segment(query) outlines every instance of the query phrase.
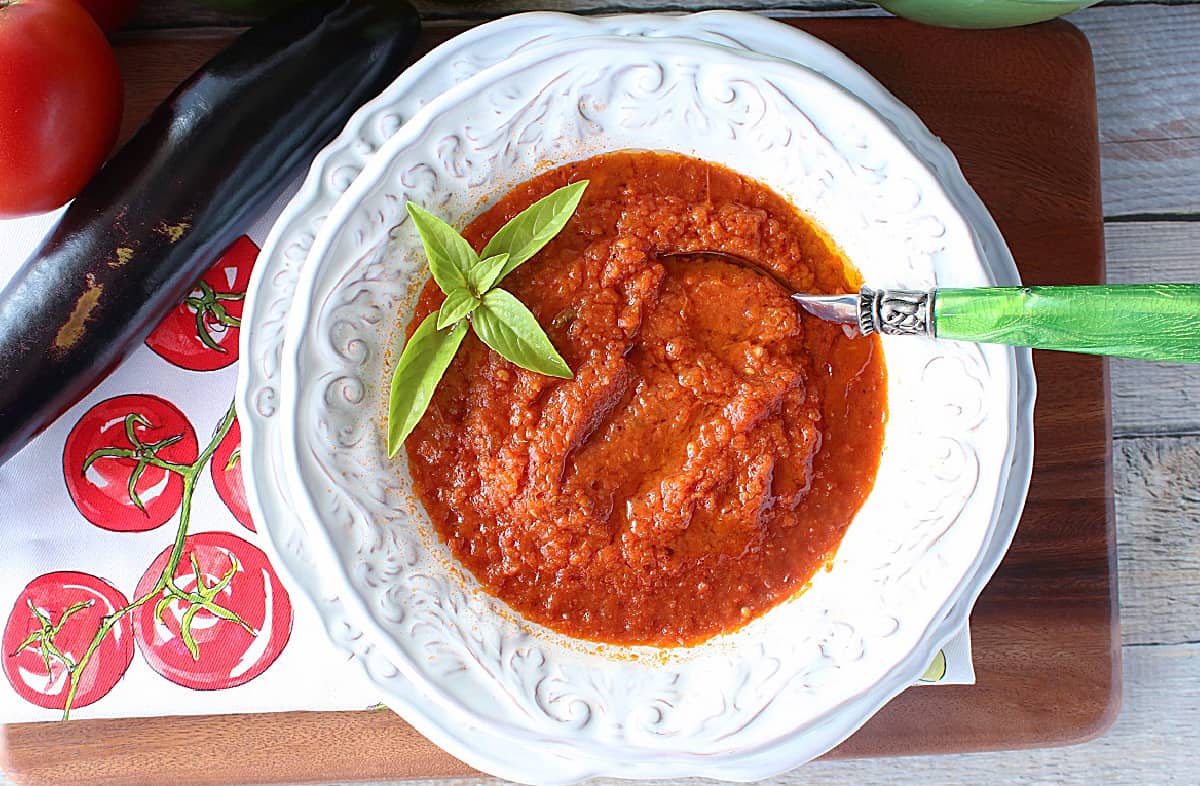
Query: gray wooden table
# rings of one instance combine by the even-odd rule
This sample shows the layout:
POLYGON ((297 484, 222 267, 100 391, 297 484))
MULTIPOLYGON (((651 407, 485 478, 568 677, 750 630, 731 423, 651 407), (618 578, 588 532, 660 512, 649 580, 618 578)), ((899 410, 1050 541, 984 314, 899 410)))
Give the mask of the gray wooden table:
MULTIPOLYGON (((1114 728, 1099 739, 1070 748, 900 759, 818 762, 768 781, 772 784, 1052 784, 1200 784, 1200 636, 1200 500, 1200 369, 1118 361, 1112 363, 1116 508, 1124 656, 1124 704, 1114 728)), ((1157 3, 1111 2, 1067 17, 1087 34, 1093 46, 1098 89, 1109 280, 1115 283, 1142 281, 1200 281, 1200 0, 1161 0, 1157 3)), ((610 0, 415 0, 428 19, 475 19, 535 8, 593 12, 620 9, 674 10, 731 7, 778 12, 871 13, 864 4, 835 0, 693 3, 634 0, 617 6, 610 0)), ((190 0, 148 1, 136 24, 145 28, 240 24, 247 21, 196 9, 190 0)))

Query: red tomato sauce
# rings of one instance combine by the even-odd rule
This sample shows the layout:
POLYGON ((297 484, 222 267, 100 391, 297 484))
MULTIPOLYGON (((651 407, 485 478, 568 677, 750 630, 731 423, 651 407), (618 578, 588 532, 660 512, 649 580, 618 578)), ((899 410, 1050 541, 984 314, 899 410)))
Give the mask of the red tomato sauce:
MULTIPOLYGON (((486 588, 533 622, 575 637, 620 644, 689 645, 740 626, 797 592, 832 555, 875 480, 886 418, 886 375, 878 338, 848 338, 841 328, 802 314, 772 278, 730 262, 669 259, 670 252, 721 249, 758 262, 800 292, 857 291, 860 277, 819 230, 770 189, 720 166, 673 154, 627 152, 598 156, 539 175, 514 189, 470 224, 464 235, 478 250, 504 223, 535 200, 572 181, 591 180, 581 205, 562 233, 501 284, 529 307, 575 374, 571 381, 520 370, 469 334, 406 446, 416 490, 442 539, 486 588)), ((433 282, 425 287, 410 331, 443 300, 433 282)))

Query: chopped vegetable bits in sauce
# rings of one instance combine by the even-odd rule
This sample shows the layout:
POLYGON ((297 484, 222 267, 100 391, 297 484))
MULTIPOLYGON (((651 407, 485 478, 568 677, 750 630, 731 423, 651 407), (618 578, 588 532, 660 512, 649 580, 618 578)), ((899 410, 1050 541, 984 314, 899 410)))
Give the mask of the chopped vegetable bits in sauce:
MULTIPOLYGON (((573 218, 541 252, 505 279, 505 287, 528 306, 575 374, 569 381, 526 371, 501 358, 472 335, 467 337, 406 446, 415 488, 442 539, 486 588, 529 619, 570 636, 619 644, 688 645, 740 626, 797 592, 829 560, 875 480, 886 418, 886 374, 877 337, 848 338, 842 328, 799 313, 785 290, 763 273, 727 262, 668 257, 677 252, 718 249, 756 261, 801 292, 855 291, 861 282, 832 243, 786 201, 762 185, 717 165, 670 153, 624 152, 598 156, 539 175, 514 189, 463 232, 477 250, 513 215, 562 185, 587 178, 591 182, 573 218)), ((442 303, 441 291, 431 281, 422 294, 410 331, 442 303)))

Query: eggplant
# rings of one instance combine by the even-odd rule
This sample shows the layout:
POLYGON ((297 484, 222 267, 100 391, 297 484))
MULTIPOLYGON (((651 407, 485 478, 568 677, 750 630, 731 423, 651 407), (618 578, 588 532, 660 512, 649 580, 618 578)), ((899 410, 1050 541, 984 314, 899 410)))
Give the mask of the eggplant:
POLYGON ((246 32, 178 87, 72 202, 53 231, 0 294, 0 464, 7 460, 90 390, 127 355, 188 292, 209 264, 241 234, 339 131, 359 105, 376 95, 408 65, 421 28, 418 13, 404 0, 318 0, 291 7, 246 32))

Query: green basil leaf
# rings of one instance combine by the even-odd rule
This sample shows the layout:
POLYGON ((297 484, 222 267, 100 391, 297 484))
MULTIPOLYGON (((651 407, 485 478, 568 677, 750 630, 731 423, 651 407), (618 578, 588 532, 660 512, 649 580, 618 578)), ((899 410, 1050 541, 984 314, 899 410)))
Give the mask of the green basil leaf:
POLYGON ((433 278, 444 293, 449 294, 454 290, 466 287, 466 273, 478 259, 473 249, 450 225, 412 202, 407 202, 407 209, 421 238, 433 278))
POLYGON ((478 307, 480 300, 470 289, 463 288, 454 290, 447 295, 440 309, 436 329, 442 330, 464 318, 478 307))
POLYGON ((483 249, 481 256, 485 258, 504 252, 510 257, 493 284, 497 283, 515 268, 529 259, 563 229, 577 208, 589 181, 583 180, 561 188, 535 202, 500 228, 483 249))
POLYGON ((388 414, 388 455, 393 457, 426 411, 438 383, 451 362, 467 332, 469 323, 462 319, 449 330, 437 330, 438 311, 426 317, 405 345, 391 381, 388 414))
POLYGON ((483 296, 481 305, 474 312, 471 322, 478 338, 506 359, 525 369, 550 376, 572 379, 572 373, 532 314, 516 297, 503 289, 493 289, 483 296))
POLYGON ((476 263, 467 273, 468 284, 475 292, 481 295, 493 288, 500 276, 502 270, 509 258, 508 253, 503 253, 485 258, 476 263))

